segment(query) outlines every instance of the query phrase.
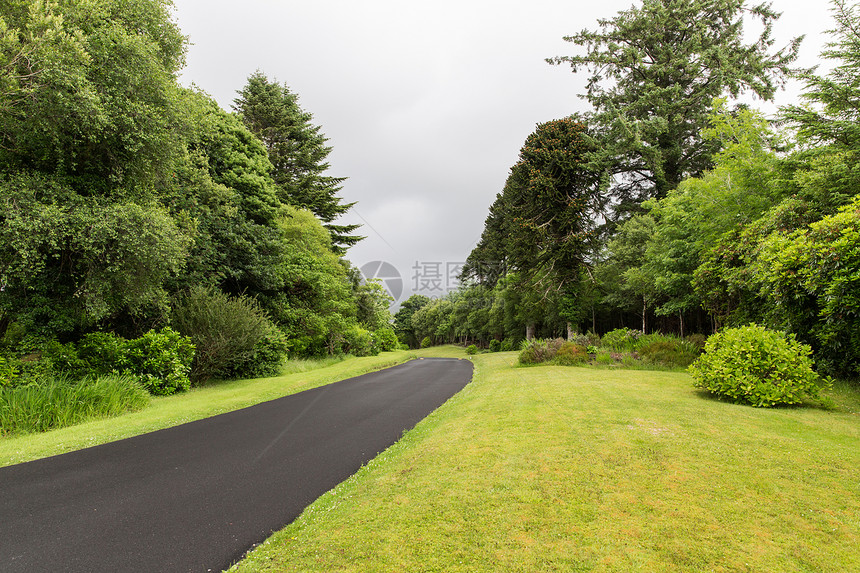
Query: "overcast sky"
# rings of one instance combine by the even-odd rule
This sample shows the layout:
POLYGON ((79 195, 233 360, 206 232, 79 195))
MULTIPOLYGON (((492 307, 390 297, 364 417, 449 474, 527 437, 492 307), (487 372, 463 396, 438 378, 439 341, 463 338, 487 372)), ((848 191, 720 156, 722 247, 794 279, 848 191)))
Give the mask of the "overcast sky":
MULTIPOLYGON (((565 35, 597 27, 597 18, 609 18, 632 5, 634 0, 491 0, 175 0, 177 22, 191 42, 182 82, 199 86, 228 110, 250 74, 259 69, 270 78, 287 84, 331 141, 330 175, 348 177, 341 194, 346 202, 358 202, 344 222, 362 224, 361 234, 368 237, 346 255, 358 268, 372 261, 389 261, 403 278, 403 301, 417 285, 422 294, 437 296, 456 284, 446 278, 446 270, 463 262, 480 237, 488 208, 501 188, 524 140, 540 123, 589 109, 576 95, 584 91, 585 74, 574 75, 567 66, 549 66, 543 58, 576 53, 577 47, 562 40, 565 35)), ((779 47, 792 37, 806 33, 799 65, 814 66, 832 23, 826 0, 773 0, 773 7, 784 14, 774 28, 779 47)), ((794 86, 776 96, 778 104, 795 101, 800 87, 794 86)))

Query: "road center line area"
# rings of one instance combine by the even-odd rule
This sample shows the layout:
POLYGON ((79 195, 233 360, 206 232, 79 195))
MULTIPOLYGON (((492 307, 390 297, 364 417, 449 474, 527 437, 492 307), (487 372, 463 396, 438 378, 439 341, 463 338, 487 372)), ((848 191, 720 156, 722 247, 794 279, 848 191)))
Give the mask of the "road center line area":
POLYGON ((225 570, 255 545, 296 518, 314 500, 343 481, 470 382, 473 364, 467 360, 439 358, 418 360, 221 415, 127 439, 48 458, 0 468, 0 572, 201 572, 225 570))

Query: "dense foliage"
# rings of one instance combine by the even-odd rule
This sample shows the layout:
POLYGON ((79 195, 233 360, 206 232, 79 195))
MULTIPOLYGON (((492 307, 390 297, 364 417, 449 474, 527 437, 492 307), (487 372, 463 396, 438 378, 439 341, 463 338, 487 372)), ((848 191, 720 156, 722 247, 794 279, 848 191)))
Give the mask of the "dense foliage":
POLYGON ((705 346, 705 352, 689 367, 696 386, 714 394, 737 402, 759 407, 769 407, 780 404, 798 404, 806 397, 817 398, 821 387, 827 383, 814 372, 810 346, 799 343, 794 336, 752 325, 726 329, 710 337, 705 346))

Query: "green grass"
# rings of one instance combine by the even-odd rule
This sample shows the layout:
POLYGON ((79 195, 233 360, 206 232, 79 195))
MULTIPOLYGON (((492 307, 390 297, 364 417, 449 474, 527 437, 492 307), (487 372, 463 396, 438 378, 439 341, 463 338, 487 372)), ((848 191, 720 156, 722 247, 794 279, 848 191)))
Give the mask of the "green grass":
POLYGON ((139 411, 107 419, 101 419, 43 433, 0 437, 0 467, 58 454, 133 436, 238 409, 404 362, 414 357, 415 352, 386 352, 374 357, 287 362, 282 376, 269 378, 218 382, 173 396, 152 398, 148 406, 139 411))
MULTIPOLYGON (((515 366, 516 352, 475 355, 475 381, 354 476, 316 501, 292 524, 261 545, 232 570, 243 572, 534 571, 665 572, 718 571, 801 572, 860 571, 860 419, 856 389, 837 388, 832 411, 817 407, 756 409, 715 400, 694 389, 687 373, 613 370, 551 366, 525 368, 515 366)), ((436 356, 449 350, 431 349, 436 356)))
POLYGON ((126 412, 140 410, 150 403, 150 394, 131 376, 102 376, 78 381, 70 381, 63 378, 53 378, 40 383, 11 388, 0 388, 0 434, 11 435, 46 431, 73 425, 89 420, 116 416, 126 412))

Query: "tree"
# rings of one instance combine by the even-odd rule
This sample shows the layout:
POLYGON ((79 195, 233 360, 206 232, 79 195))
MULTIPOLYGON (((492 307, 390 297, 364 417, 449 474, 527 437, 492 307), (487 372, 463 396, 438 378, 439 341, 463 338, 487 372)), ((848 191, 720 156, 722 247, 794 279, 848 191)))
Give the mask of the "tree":
POLYGON ((839 207, 850 202, 860 186, 860 171, 858 157, 860 153, 860 16, 857 5, 847 6, 844 0, 833 0, 831 4, 837 27, 830 32, 834 37, 820 56, 825 59, 835 60, 837 64, 827 76, 819 76, 807 70, 799 76, 806 81, 806 89, 801 96, 807 105, 790 105, 782 110, 783 118, 797 129, 798 139, 806 148, 795 158, 800 164, 797 178, 805 198, 816 205, 822 216, 835 214, 839 207))
POLYGON ((234 102, 234 108, 244 123, 265 145, 272 163, 272 176, 278 189, 280 199, 285 203, 310 210, 323 222, 332 235, 332 246, 337 253, 344 254, 347 248, 363 238, 352 234, 360 225, 337 225, 332 222, 348 211, 355 203, 342 204, 338 194, 345 178, 325 175, 330 165, 325 161, 333 148, 326 145, 327 139, 321 132, 321 127, 312 123, 313 116, 299 107, 297 95, 292 93, 287 86, 272 82, 259 71, 250 76, 247 84, 234 102))
POLYGON ((747 8, 745 0, 643 0, 642 6, 634 6, 611 19, 600 19, 600 31, 584 31, 564 39, 586 49, 584 54, 547 59, 550 64, 568 63, 575 73, 584 68, 591 71, 584 98, 595 107, 591 122, 602 127, 601 148, 622 180, 615 189, 617 211, 622 212, 651 197, 662 198, 686 177, 699 175, 712 166, 713 155, 719 148, 715 142, 704 140, 702 136, 714 98, 728 95, 736 97, 747 89, 767 101, 791 72, 789 66, 796 58, 801 38, 796 38, 786 47, 771 54, 773 23, 780 17, 766 4, 747 8), (757 40, 746 45, 743 40, 744 15, 760 19, 763 28, 757 40))
POLYGON ((511 266, 546 292, 550 290, 560 291, 579 275, 579 271, 590 248, 590 240, 603 207, 601 190, 604 182, 603 173, 588 164, 588 154, 594 150, 594 144, 588 135, 586 125, 571 117, 540 124, 528 137, 520 152, 519 161, 512 169, 503 197, 508 225, 505 241, 505 250, 511 266))
POLYGON ((412 322, 413 315, 420 309, 430 304, 431 300, 428 296, 414 294, 401 304, 400 308, 394 317, 394 328, 397 335, 400 340, 411 348, 418 348, 422 339, 417 338, 415 327, 412 322))
POLYGON ((6 168, 32 169, 74 177, 67 182, 87 193, 114 194, 118 188, 139 193, 151 190, 181 148, 181 140, 175 131, 184 123, 175 102, 179 87, 175 77, 184 63, 186 40, 170 17, 169 0, 142 0, 91 2, 61 0, 54 2, 32 2, 14 1, 5 3, 0 28, 0 161, 6 168))

